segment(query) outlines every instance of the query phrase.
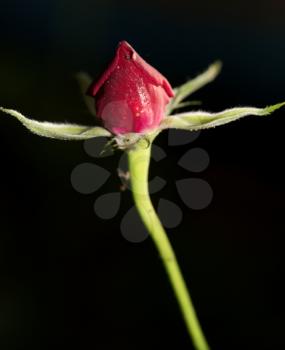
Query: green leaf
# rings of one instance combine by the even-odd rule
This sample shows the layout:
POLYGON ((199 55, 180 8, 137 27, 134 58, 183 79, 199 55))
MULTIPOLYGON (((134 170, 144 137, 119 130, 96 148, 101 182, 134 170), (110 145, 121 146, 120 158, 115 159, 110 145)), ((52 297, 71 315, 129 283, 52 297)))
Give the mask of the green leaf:
POLYGON ((0 111, 8 114, 14 117, 19 120, 22 124, 32 132, 40 136, 63 140, 83 140, 102 136, 109 137, 113 135, 105 129, 101 127, 87 126, 78 125, 74 124, 54 123, 48 122, 41 122, 27 118, 20 113, 16 111, 11 109, 7 109, 0 107, 0 111))
POLYGON ((96 113, 94 100, 95 99, 90 96, 86 95, 86 93, 88 89, 92 82, 92 78, 86 73, 84 72, 80 72, 76 74, 76 78, 85 103, 90 113, 94 116, 96 116, 96 113))
POLYGON ((211 128, 221 125, 226 124, 239 119, 246 116, 251 115, 260 116, 264 116, 268 115, 285 105, 285 102, 266 107, 265 108, 241 107, 228 109, 222 112, 216 113, 211 113, 200 111, 183 113, 170 116, 165 118, 162 122, 160 126, 161 129, 174 128, 178 129, 193 130, 197 130, 211 128))
POLYGON ((199 75, 197 77, 174 89, 175 95, 171 101, 168 107, 168 114, 170 114, 172 110, 174 110, 180 103, 180 102, 193 93, 204 86, 205 85, 211 82, 216 78, 219 73, 221 69, 222 65, 220 61, 217 61, 212 64, 209 67, 206 71, 199 75))
POLYGON ((191 100, 193 101, 188 101, 179 103, 175 108, 175 110, 183 108, 190 106, 194 106, 201 105, 202 103, 201 101, 195 100, 191 100))

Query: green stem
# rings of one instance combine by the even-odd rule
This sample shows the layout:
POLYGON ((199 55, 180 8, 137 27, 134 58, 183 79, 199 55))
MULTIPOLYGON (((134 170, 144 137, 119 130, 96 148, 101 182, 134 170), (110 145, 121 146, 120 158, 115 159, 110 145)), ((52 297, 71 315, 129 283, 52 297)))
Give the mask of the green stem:
POLYGON ((201 328, 192 302, 172 247, 164 229, 152 205, 148 189, 148 175, 151 147, 143 148, 139 146, 135 149, 128 151, 128 157, 132 191, 135 204, 142 220, 150 234, 158 250, 172 286, 178 303, 180 307, 186 326, 193 343, 196 350, 210 350, 201 328))

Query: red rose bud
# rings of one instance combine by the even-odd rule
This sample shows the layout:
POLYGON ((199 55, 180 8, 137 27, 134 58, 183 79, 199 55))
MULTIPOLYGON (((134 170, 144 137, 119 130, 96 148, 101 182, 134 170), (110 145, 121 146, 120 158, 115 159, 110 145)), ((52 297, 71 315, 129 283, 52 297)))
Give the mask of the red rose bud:
POLYGON ((143 60, 136 52, 126 41, 122 41, 118 46, 115 57, 107 69, 97 82, 93 82, 88 90, 88 94, 95 97, 95 104, 97 115, 102 121, 106 128, 115 134, 122 134, 131 132, 140 133, 155 129, 160 123, 165 116, 165 108, 174 94, 168 80, 155 69, 143 60))

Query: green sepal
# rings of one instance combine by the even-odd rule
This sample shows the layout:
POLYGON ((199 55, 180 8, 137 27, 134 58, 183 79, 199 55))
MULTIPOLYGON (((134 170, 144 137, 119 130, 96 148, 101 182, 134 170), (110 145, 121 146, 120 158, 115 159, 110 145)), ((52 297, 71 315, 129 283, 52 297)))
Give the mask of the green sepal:
POLYGON ((179 106, 181 101, 182 101, 193 93, 207 84, 213 81, 221 71, 222 64, 220 61, 216 61, 208 67, 208 69, 199 75, 195 78, 188 81, 184 84, 174 89, 175 95, 170 102, 167 109, 167 114, 169 115, 175 109, 179 106))
POLYGON ((217 113, 212 113, 201 111, 187 112, 169 116, 164 119, 160 125, 160 129, 167 129, 171 128, 189 130, 199 130, 203 129, 212 128, 221 125, 226 124, 239 119, 243 117, 251 115, 260 116, 264 116, 268 115, 285 105, 285 102, 281 103, 265 107, 266 108, 242 107, 233 108, 217 113))
POLYGON ((32 132, 40 136, 56 139, 65 140, 84 140, 96 137, 109 137, 113 135, 110 132, 102 127, 92 126, 85 126, 81 125, 60 123, 42 122, 30 119, 26 117, 20 113, 14 110, 0 107, 0 111, 8 114, 14 117, 20 121, 24 126, 32 132))
POLYGON ((83 99, 88 110, 93 116, 96 116, 96 112, 95 107, 94 98, 91 98, 93 97, 87 95, 87 91, 90 86, 92 82, 92 78, 86 73, 84 72, 80 72, 76 74, 76 79, 78 83, 80 90, 82 94, 83 99))

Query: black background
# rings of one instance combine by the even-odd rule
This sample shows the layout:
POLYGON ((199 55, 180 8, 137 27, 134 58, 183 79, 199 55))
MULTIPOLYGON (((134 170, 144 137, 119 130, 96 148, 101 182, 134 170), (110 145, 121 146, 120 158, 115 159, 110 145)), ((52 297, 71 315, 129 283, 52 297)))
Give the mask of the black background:
MULTIPOLYGON (((31 134, 13 119, 1 113, 0 118, 1 173, 0 312, 0 344, 3 349, 50 349, 54 347, 86 349, 134 349, 174 347, 178 349, 190 349, 191 345, 160 261, 150 239, 136 246, 123 239, 119 230, 120 219, 131 205, 131 194, 125 191, 118 218, 110 221, 101 220, 94 214, 93 204, 97 195, 117 190, 120 184, 116 176, 116 167, 119 156, 97 160, 95 164, 112 169, 114 175, 97 194, 85 196, 76 192, 70 184, 70 173, 77 164, 94 160, 85 153, 81 142, 64 142, 45 139, 31 134)), ((175 87, 200 72, 218 57, 224 62, 223 72, 217 81, 195 94, 195 99, 201 99, 206 110, 216 111, 239 105, 265 106, 285 100, 285 3, 281 0, 224 1, 119 1, 4 1, 0 0, 0 105, 16 109, 38 120, 67 121, 89 124, 93 122, 82 103, 73 75, 82 69, 97 77, 113 55, 118 40, 127 39, 146 60, 159 69, 175 87)), ((284 258, 283 254, 284 204, 283 135, 285 112, 281 109, 268 118, 251 117, 229 125, 203 132, 193 144, 168 148, 166 132, 155 142, 166 150, 168 158, 152 167, 152 174, 168 174, 168 186, 154 197, 155 202, 162 196, 171 200, 183 208, 183 224, 169 232, 205 332, 213 349, 281 349, 285 347, 284 332, 284 258), (210 167, 199 176, 209 182, 214 192, 214 200, 206 210, 191 211, 182 202, 175 190, 174 180, 190 176, 187 172, 176 166, 178 159, 194 145, 206 149, 210 156, 210 167)))

